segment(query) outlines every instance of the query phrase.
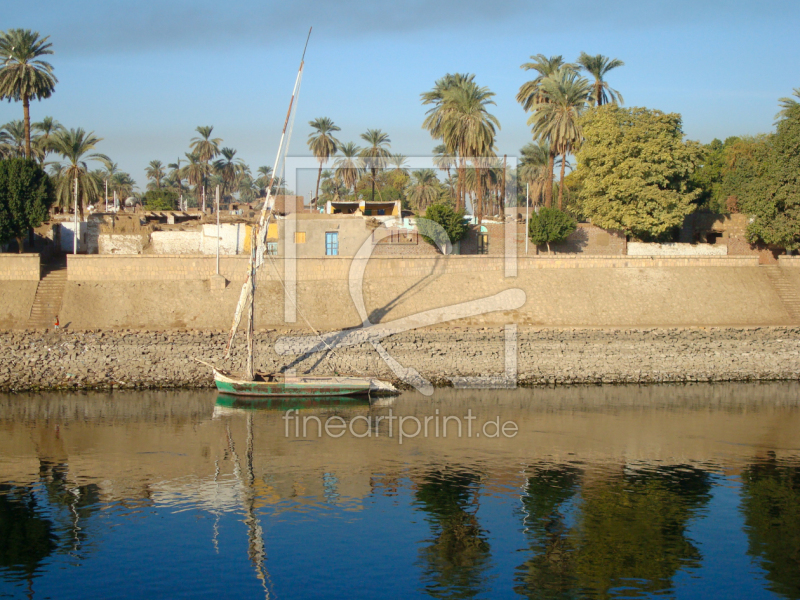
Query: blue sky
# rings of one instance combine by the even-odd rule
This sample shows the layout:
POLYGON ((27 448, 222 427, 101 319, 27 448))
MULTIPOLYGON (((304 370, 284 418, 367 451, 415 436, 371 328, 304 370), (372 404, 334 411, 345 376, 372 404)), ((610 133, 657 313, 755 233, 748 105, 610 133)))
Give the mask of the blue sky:
MULTIPOLYGON (((800 47, 797 43, 800 1, 575 0, 569 3, 538 0, 466 0, 412 1, 387 4, 359 0, 271 2, 152 1, 32 0, 4 4, 0 28, 30 28, 50 37, 56 54, 50 57, 59 81, 53 98, 32 104, 32 120, 51 114, 67 127, 82 127, 104 138, 97 150, 108 155, 145 187, 145 164, 156 158, 167 164, 184 155, 197 125, 208 125, 253 168, 272 163, 308 26, 313 26, 290 155, 307 155, 308 120, 328 115, 342 128, 339 139, 356 141, 366 128, 380 128, 390 134, 393 151, 409 155, 428 155, 435 143, 421 127, 425 110, 418 97, 446 72, 469 72, 496 94, 493 111, 503 125, 498 137, 499 152, 514 155, 531 138, 525 114, 513 98, 527 75, 519 66, 534 54, 561 55, 573 61, 581 51, 620 58, 627 64, 609 75, 609 83, 624 94, 625 106, 643 106, 683 114, 686 137, 706 142, 714 138, 771 131, 779 100, 800 85, 800 47)), ((0 103, 0 123, 22 117, 20 104, 0 103)))

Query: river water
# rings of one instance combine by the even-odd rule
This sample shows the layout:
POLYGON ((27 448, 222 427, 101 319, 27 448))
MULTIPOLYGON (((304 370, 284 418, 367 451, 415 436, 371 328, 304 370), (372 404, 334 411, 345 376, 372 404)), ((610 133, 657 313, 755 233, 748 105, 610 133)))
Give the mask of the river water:
POLYGON ((800 384, 777 383, 631 387, 582 387, 496 391, 437 390, 432 399, 411 393, 373 403, 342 399, 318 406, 299 401, 256 407, 208 392, 160 392, 14 395, 0 396, 0 598, 516 598, 800 598, 800 384))

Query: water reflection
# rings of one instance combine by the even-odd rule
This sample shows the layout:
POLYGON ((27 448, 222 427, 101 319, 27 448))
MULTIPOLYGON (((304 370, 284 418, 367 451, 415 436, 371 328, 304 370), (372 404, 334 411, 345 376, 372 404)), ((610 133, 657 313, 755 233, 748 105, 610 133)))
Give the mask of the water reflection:
POLYGON ((767 457, 748 466, 742 472, 742 500, 741 505, 749 540, 749 553, 759 559, 773 590, 787 598, 800 598, 800 462, 795 458, 791 460, 778 460, 774 452, 768 452, 767 457))
POLYGON ((423 563, 422 583, 426 594, 438 598, 471 598, 484 591, 484 573, 490 557, 490 547, 487 537, 478 520, 480 475, 474 472, 446 468, 433 470, 424 474, 416 485, 415 500, 418 507, 425 512, 434 538, 419 552, 423 563))
MULTIPOLYGON (((205 393, 90 395, 0 396, 0 596, 105 597, 115 565, 122 561, 163 596, 314 597, 448 597, 609 598, 657 595, 704 597, 691 583, 732 575, 712 572, 708 556, 740 553, 741 574, 755 592, 800 599, 800 386, 775 385, 668 388, 585 388, 485 393, 441 391, 432 400, 405 394, 389 405, 342 399, 325 405, 292 401, 252 403, 205 393), (520 435, 508 440, 424 436, 398 444, 397 439, 286 435, 284 415, 289 408, 321 418, 336 414, 346 422, 365 416, 459 414, 469 406, 481 421, 501 416, 518 424, 520 435), (707 535, 695 526, 703 521, 711 531, 722 518, 743 534, 739 547, 722 533, 707 535), (723 495, 732 498, 733 514, 721 513, 723 495)), ((118 597, 138 597, 148 590, 112 586, 118 597)))

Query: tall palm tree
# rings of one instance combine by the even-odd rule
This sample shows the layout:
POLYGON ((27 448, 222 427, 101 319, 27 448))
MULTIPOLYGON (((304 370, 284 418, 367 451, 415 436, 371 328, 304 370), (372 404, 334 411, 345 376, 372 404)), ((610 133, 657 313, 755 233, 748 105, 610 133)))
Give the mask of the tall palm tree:
POLYGON ((53 93, 57 80, 53 73, 53 66, 39 58, 44 55, 53 54, 51 49, 52 44, 48 43, 49 35, 39 40, 39 33, 21 29, 11 29, 0 34, 0 58, 3 62, 0 68, 0 99, 22 101, 25 136, 25 154, 27 158, 32 158, 30 122, 30 100, 49 98, 53 93))
POLYGON ((433 148, 433 164, 439 169, 446 172, 448 177, 450 177, 450 171, 455 165, 455 156, 448 152, 447 148, 444 144, 440 144, 433 148))
POLYGON ((154 182, 149 185, 160 191, 163 178, 164 180, 165 174, 164 167, 162 162, 158 160, 152 160, 149 164, 145 172, 147 178, 154 182))
POLYGON ((394 171, 399 173, 408 174, 407 159, 408 157, 404 155, 397 153, 399 154, 391 154, 388 158, 388 164, 394 167, 394 171))
POLYGON ((201 160, 196 152, 185 153, 188 163, 183 169, 183 173, 189 184, 195 187, 195 196, 199 199, 202 195, 200 187, 203 186, 209 174, 209 167, 207 163, 201 160))
POLYGON ((79 211, 82 216, 84 206, 95 203, 98 197, 98 182, 90 173, 85 160, 111 161, 106 155, 98 153, 90 153, 102 139, 95 136, 93 132, 86 133, 82 128, 61 131, 54 135, 53 144, 53 150, 64 158, 67 162, 60 171, 60 176, 56 190, 58 200, 62 208, 68 208, 71 203, 74 181, 78 180, 79 211))
POLYGON ((319 163, 319 168, 315 196, 312 203, 316 207, 319 192, 320 182, 323 166, 337 151, 340 143, 333 135, 333 133, 340 130, 329 117, 321 117, 309 122, 313 130, 309 135, 307 142, 310 150, 319 163))
POLYGON ((223 140, 220 138, 211 138, 213 126, 197 126, 196 131, 201 135, 191 139, 190 146, 192 153, 197 155, 197 159, 206 165, 203 172, 201 184, 205 185, 210 174, 210 161, 219 154, 219 145, 223 140))
POLYGON ((346 189, 353 191, 362 172, 363 163, 360 157, 361 148, 357 146, 354 142, 347 142, 339 147, 340 155, 334 163, 336 177, 346 189))
POLYGON ((375 184, 378 170, 386 168, 388 163, 388 159, 391 154, 389 150, 391 141, 388 134, 379 129, 369 129, 360 136, 368 145, 361 150, 360 155, 363 161, 364 168, 370 171, 372 184, 372 198, 374 201, 375 193, 375 184))
MULTIPOLYGON (((486 87, 480 87, 473 81, 468 81, 446 91, 442 105, 441 131, 445 145, 449 150, 457 152, 463 161, 466 157, 470 157, 479 173, 479 181, 483 181, 484 169, 488 166, 484 158, 494 156, 494 148, 496 133, 500 126, 498 119, 488 112, 487 106, 495 103, 491 98, 495 95, 486 87)), ((477 185, 478 201, 477 214, 479 223, 482 219, 482 185, 477 185)), ((465 165, 460 165, 459 170, 462 183, 462 190, 464 190, 465 165)), ((460 202, 458 208, 463 208, 460 202)))
POLYGON ((420 169, 412 172, 411 179, 408 185, 407 192, 408 200, 421 212, 429 206, 437 201, 441 195, 442 191, 442 186, 434 169, 420 169))
MULTIPOLYGON (((787 118, 792 108, 800 104, 798 101, 790 97, 784 97, 779 99, 781 110, 775 115, 776 123, 787 118)), ((800 88, 793 88, 793 95, 799 99, 800 99, 800 88)))
POLYGON ((521 184, 529 184, 534 206, 539 204, 539 198, 542 195, 548 179, 552 180, 552 170, 548 173, 550 153, 549 142, 546 140, 539 143, 527 143, 520 151, 520 161, 518 167, 518 182, 521 184))
POLYGON ((65 129, 57 120, 52 117, 46 115, 41 121, 32 124, 32 129, 39 133, 35 140, 35 144, 37 147, 34 151, 39 153, 40 157, 40 162, 43 163, 48 153, 52 152, 52 141, 54 134, 65 129))
POLYGON ((261 196, 266 196, 267 189, 269 188, 273 170, 271 166, 261 166, 256 170, 259 176, 254 182, 258 189, 258 194, 261 196))
MULTIPOLYGON (((521 69, 537 71, 536 77, 521 86, 516 98, 526 112, 530 112, 534 106, 546 102, 547 98, 541 86, 543 79, 556 75, 561 70, 577 71, 577 66, 564 61, 563 56, 558 55, 547 57, 542 54, 538 54, 530 57, 532 61, 521 65, 521 69)), ((545 183, 545 206, 550 207, 552 203, 553 187, 553 180, 552 173, 555 167, 556 151, 551 145, 550 149, 551 153, 549 159, 550 177, 545 183)))
POLYGON ((614 68, 624 66, 624 61, 617 59, 611 59, 600 54, 591 56, 582 51, 576 63, 594 78, 590 100, 593 106, 601 106, 610 102, 621 105, 624 101, 622 95, 617 91, 611 88, 604 79, 605 75, 614 68))
POLYGON ((546 101, 533 105, 533 113, 527 123, 533 127, 534 138, 549 141, 551 148, 562 157, 558 203, 559 211, 562 207, 563 187, 567 154, 576 151, 582 142, 582 131, 578 121, 580 117, 586 109, 592 85, 589 81, 570 69, 563 69, 555 75, 545 78, 541 84, 546 101))

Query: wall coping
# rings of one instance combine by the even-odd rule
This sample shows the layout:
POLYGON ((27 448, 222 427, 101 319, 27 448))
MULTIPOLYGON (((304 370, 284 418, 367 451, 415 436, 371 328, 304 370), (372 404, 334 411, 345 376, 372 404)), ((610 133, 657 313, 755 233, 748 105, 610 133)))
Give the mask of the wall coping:
POLYGON ((800 267, 800 256, 792 255, 782 255, 778 256, 778 266, 800 267))

